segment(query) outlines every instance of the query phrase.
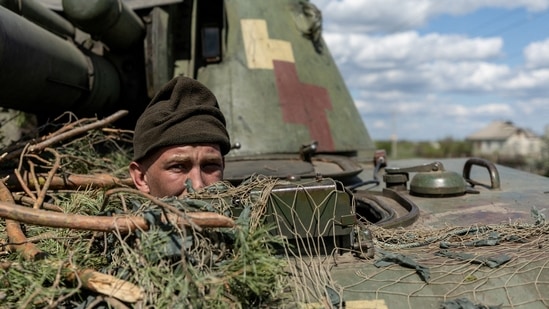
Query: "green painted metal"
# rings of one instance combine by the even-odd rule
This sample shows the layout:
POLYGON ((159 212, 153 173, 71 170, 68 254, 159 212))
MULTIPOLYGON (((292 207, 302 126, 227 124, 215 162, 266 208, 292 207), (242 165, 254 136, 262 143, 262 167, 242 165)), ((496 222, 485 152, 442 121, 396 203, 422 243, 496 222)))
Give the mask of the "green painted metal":
POLYGON ((432 162, 434 163, 404 168, 386 168, 387 176, 386 174, 385 181, 391 184, 391 186, 399 185, 403 182, 407 182, 409 178, 408 172, 418 172, 411 180, 410 185, 410 192, 413 194, 425 196, 443 196, 460 195, 466 193, 466 183, 464 178, 458 173, 451 171, 446 171, 441 162, 432 162))
MULTIPOLYGON (((396 235, 409 235, 410 239, 423 240, 417 232, 459 229, 468 230, 474 235, 476 229, 488 228, 502 237, 502 241, 492 246, 469 247, 457 240, 457 247, 448 249, 460 253, 474 252, 477 256, 490 256, 496 253, 508 255, 512 259, 503 266, 491 268, 481 264, 464 261, 455 263, 450 259, 438 258, 435 253, 443 241, 435 239, 430 245, 388 248, 382 249, 376 246, 378 259, 383 250, 402 253, 429 268, 431 274, 429 282, 421 280, 415 269, 396 265, 386 268, 376 267, 373 260, 346 260, 343 256, 338 264, 331 268, 331 274, 339 286, 343 286, 341 297, 348 303, 356 302, 363 305, 365 300, 369 300, 368 305, 377 304, 378 308, 442 308, 442 302, 460 299, 482 306, 501 306, 505 308, 546 308, 549 300, 540 290, 548 289, 549 270, 546 266, 548 254, 543 240, 522 247, 521 241, 504 240, 503 235, 512 239, 514 233, 520 233, 520 225, 529 226, 537 220, 533 216, 548 207, 547 197, 549 178, 540 176, 499 165, 489 164, 478 158, 463 158, 459 159, 442 159, 438 161, 454 176, 464 171, 467 181, 467 192, 456 196, 432 195, 419 196, 413 193, 410 180, 421 174, 428 174, 436 172, 411 172, 404 187, 389 188, 384 182, 370 190, 362 190, 354 194, 366 203, 370 203, 370 209, 391 209, 394 215, 381 225, 391 228, 398 228, 396 235), (412 208, 420 213, 411 220, 401 220, 410 214, 412 208), (504 226, 517 227, 509 231, 497 229, 504 226)), ((388 170, 392 173, 396 170, 403 170, 433 163, 426 159, 387 161, 388 170)), ((372 165, 363 165, 364 171, 358 176, 362 179, 369 179, 374 171, 372 165)), ((356 212, 364 214, 364 205, 359 205, 356 212)), ((387 175, 387 171, 381 168, 379 175, 387 175)), ((547 229, 542 225, 539 229, 547 229)))
MULTIPOLYGON (((497 170, 500 186, 494 189, 492 185, 493 177, 489 171, 482 166, 475 165, 469 171, 470 178, 477 184, 473 186, 468 184, 469 191, 462 195, 445 197, 427 196, 418 196, 413 194, 410 181, 406 189, 399 192, 401 194, 415 203, 421 211, 420 221, 422 225, 432 227, 443 227, 448 225, 463 226, 478 224, 498 224, 515 220, 521 220, 532 221, 532 209, 537 206, 538 210, 548 206, 547 195, 549 184, 549 178, 525 172, 499 165, 494 165, 497 170)), ((460 173, 469 165, 467 161, 477 158, 465 158, 461 159, 445 159, 441 160, 447 172, 460 173)), ((412 160, 400 160, 393 162, 389 162, 388 166, 392 168, 406 168, 432 162, 424 159, 414 159, 412 160)), ((365 166, 365 170, 361 173, 360 177, 368 177, 372 171, 371 167, 365 166)), ((383 182, 376 190, 378 191, 387 187, 383 182)), ((413 179, 419 173, 411 173, 409 178, 413 179)))
POLYGON ((328 91, 332 107, 326 113, 331 134, 335 143, 334 152, 353 152, 360 151, 373 154, 374 146, 334 61, 326 46, 321 54, 316 52, 311 41, 304 36, 295 20, 302 10, 298 1, 254 1, 253 6, 247 0, 232 0, 224 2, 227 13, 227 31, 226 50, 220 63, 202 68, 198 73, 197 78, 209 86, 218 97, 223 111, 228 119, 228 130, 233 141, 240 143, 241 147, 229 153, 236 156, 269 153, 296 153, 303 144, 311 143, 312 139, 308 129, 305 125, 285 122, 281 111, 274 73, 272 69, 250 69, 247 65, 248 59, 245 51, 243 35, 246 35, 241 24, 241 20, 265 20, 269 39, 290 43, 295 61, 295 65, 300 83, 322 87, 328 91))
MULTIPOLYGON (((341 154, 346 156, 369 155, 374 152, 374 145, 334 61, 321 36, 307 37, 308 25, 303 2, 297 0, 271 1, 216 0, 208 1, 169 1, 164 5, 152 5, 134 11, 122 0, 100 0, 84 1, 62 0, 61 14, 42 8, 49 15, 56 15, 55 19, 78 28, 78 36, 70 41, 53 39, 46 26, 42 28, 29 22, 24 16, 3 17, 3 36, 1 46, 9 45, 24 48, 24 59, 34 59, 23 64, 6 50, 3 54, 2 66, 13 66, 1 72, 0 80, 5 81, 15 76, 19 85, 36 87, 50 95, 48 115, 55 116, 67 110, 84 112, 101 116, 119 109, 127 109, 131 112, 126 124, 131 128, 135 120, 160 86, 176 74, 184 74, 200 80, 214 92, 227 119, 229 133, 233 142, 238 145, 227 156, 234 157, 298 153, 303 146, 316 142, 318 153, 341 154), (50 85, 52 79, 73 89, 62 89, 50 85), (37 77, 19 73, 36 71, 37 77)), ((5 83, 0 90, 5 99, 1 105, 16 109, 21 103, 10 103, 22 98, 24 111, 45 113, 43 97, 34 96, 27 98, 24 90, 5 83)))
POLYGON ((353 226, 356 222, 350 196, 344 190, 342 184, 329 179, 321 179, 317 181, 309 181, 277 186, 272 192, 267 214, 267 224, 272 223, 280 219, 285 221, 281 228, 278 232, 282 235, 289 238, 295 238, 301 235, 311 235, 316 237, 337 236, 350 236, 353 226))

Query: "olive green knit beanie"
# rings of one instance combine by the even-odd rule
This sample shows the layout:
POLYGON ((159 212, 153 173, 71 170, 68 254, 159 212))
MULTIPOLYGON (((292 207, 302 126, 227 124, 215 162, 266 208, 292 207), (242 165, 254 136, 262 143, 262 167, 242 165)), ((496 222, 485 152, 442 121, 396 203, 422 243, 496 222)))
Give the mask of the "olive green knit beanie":
POLYGON ((162 147, 200 143, 208 143, 219 144, 223 156, 230 151, 230 141, 226 127, 225 119, 212 92, 196 80, 181 76, 173 79, 161 88, 138 119, 135 127, 133 140, 134 152, 133 160, 137 161, 152 153, 152 151, 162 147))

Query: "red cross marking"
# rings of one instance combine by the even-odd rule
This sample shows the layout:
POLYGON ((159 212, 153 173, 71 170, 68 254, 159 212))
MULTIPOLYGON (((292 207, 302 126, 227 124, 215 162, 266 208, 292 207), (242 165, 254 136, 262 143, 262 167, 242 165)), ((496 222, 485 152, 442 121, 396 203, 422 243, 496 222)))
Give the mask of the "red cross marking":
MULTIPOLYGON (((284 121, 290 123, 304 124, 308 127, 311 139, 312 140, 318 141, 318 151, 333 151, 335 148, 326 113, 326 110, 332 110, 332 104, 328 92, 325 88, 300 82, 298 78, 295 63, 283 61, 273 60, 276 82, 279 94, 279 98, 284 121)), ((304 140, 304 144, 310 142, 304 140)))

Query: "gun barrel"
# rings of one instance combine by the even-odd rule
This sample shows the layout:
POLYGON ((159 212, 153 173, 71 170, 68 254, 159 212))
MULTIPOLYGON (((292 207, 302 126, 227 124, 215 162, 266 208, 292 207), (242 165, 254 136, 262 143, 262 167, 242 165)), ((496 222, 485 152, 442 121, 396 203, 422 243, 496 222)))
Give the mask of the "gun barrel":
POLYGON ((50 10, 34 0, 27 0, 23 1, 17 0, 0 0, 0 6, 3 6, 19 15, 20 15, 33 22, 45 29, 54 33, 62 37, 68 37, 73 38, 75 34, 75 28, 71 23, 54 12, 50 10))
POLYGON ((119 97, 120 89, 120 84, 117 72, 108 61, 96 55, 90 53, 86 55, 71 42, 63 39, 3 7, 0 8, 0 106, 11 108, 33 113, 57 113, 69 110, 88 112, 100 111, 109 104, 114 104, 119 97))
POLYGON ((64 12, 69 20, 73 22, 76 26, 99 39, 109 47, 114 50, 124 50, 129 48, 142 41, 145 35, 145 28, 143 23, 139 16, 126 6, 122 0, 88 0, 84 1, 78 0, 63 0, 62 3, 64 12))

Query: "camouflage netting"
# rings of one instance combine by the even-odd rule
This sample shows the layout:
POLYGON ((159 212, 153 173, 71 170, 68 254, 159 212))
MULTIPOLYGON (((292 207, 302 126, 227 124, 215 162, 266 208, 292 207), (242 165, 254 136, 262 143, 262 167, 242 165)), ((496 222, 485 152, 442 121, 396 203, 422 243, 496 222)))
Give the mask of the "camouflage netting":
POLYGON ((399 303, 399 307, 414 308, 439 299, 442 308, 548 308, 549 296, 546 292, 549 287, 549 270, 547 248, 549 244, 549 225, 542 220, 532 224, 510 222, 506 224, 464 227, 451 227, 433 230, 428 228, 387 230, 379 228, 371 230, 375 236, 377 253, 375 259, 374 267, 365 267, 356 272, 356 276, 368 281, 368 288, 361 285, 351 288, 356 294, 356 289, 360 289, 360 295, 377 295, 389 305, 399 303), (460 304, 458 300, 468 300, 468 306, 460 304))
POLYGON ((6 171, 5 186, 0 190, 2 202, 0 213, 4 219, 0 228, 1 241, 0 307, 61 307, 98 308, 108 306, 122 308, 127 306, 168 308, 183 307, 200 307, 209 308, 274 306, 284 298, 286 282, 285 261, 274 255, 272 246, 283 241, 269 232, 269 227, 251 223, 260 216, 262 200, 249 200, 246 196, 252 187, 271 187, 276 181, 260 178, 251 185, 244 184, 237 189, 228 184, 220 183, 199 195, 190 195, 184 199, 155 199, 131 188, 127 179, 119 178, 126 175, 130 157, 131 133, 109 128, 89 129, 98 123, 94 118, 69 122, 37 142, 15 146, 3 156, 5 165, 12 164, 13 172, 6 171), (240 215, 234 216, 226 199, 239 195, 240 215), (53 147, 53 140, 61 136, 64 140, 53 147), (40 213, 17 213, 32 208, 40 213), (5 158, 15 158, 14 163, 5 158))
POLYGON ((131 155, 131 132, 109 128, 109 121, 100 122, 94 119, 69 120, 45 137, 10 148, 3 159, 5 186, 0 186, 0 277, 0 308, 228 308, 270 307, 293 308, 498 308, 547 308, 549 304, 548 226, 541 211, 536 211, 531 222, 510 222, 499 225, 465 227, 386 229, 369 224, 365 221, 349 230, 349 235, 319 237, 341 228, 339 207, 344 195, 336 181, 324 180, 326 191, 319 197, 309 191, 307 184, 294 184, 288 199, 282 200, 273 193, 276 187, 289 185, 283 181, 259 176, 253 177, 236 187, 226 183, 215 184, 203 192, 194 192, 183 198, 158 200, 136 191, 127 180, 127 168, 131 155), (303 217, 304 206, 308 215, 303 217))

